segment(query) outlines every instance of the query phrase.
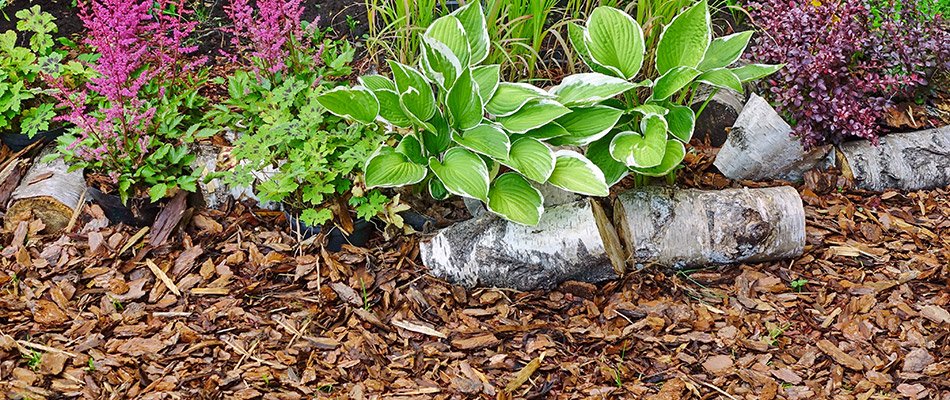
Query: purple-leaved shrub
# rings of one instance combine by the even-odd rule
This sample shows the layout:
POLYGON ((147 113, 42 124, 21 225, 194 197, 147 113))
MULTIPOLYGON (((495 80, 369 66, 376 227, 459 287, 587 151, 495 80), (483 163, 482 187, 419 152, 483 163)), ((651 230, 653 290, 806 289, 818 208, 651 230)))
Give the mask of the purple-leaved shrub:
POLYGON ((92 0, 80 2, 80 17, 87 30, 83 43, 99 54, 92 66, 98 75, 82 88, 72 90, 60 80, 49 77, 50 84, 59 89, 58 99, 68 112, 59 118, 75 125, 70 135, 63 136, 61 149, 70 160, 85 168, 109 174, 124 199, 139 185, 147 185, 154 201, 176 187, 194 191, 194 181, 187 163, 187 144, 198 129, 189 125, 188 114, 194 112, 200 102, 197 95, 198 71, 207 59, 190 56, 198 47, 185 44, 197 24, 186 20, 190 13, 183 0, 92 0))
POLYGON ((836 143, 849 136, 865 138, 875 142, 883 132, 880 122, 886 105, 896 99, 910 99, 928 84, 928 80, 937 69, 950 67, 950 34, 941 27, 941 16, 929 16, 916 7, 917 0, 884 0, 874 0, 881 16, 872 16, 869 5, 866 1, 822 1, 757 0, 749 4, 753 22, 766 33, 758 36, 750 50, 754 62, 777 64, 784 63, 786 67, 762 83, 769 88, 769 97, 792 123, 795 133, 807 148, 827 143, 836 143))

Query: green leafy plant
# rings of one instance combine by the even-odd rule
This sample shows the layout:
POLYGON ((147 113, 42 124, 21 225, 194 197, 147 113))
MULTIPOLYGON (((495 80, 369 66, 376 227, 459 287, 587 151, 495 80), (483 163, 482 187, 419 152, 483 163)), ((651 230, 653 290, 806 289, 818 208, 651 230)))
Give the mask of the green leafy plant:
POLYGON ((801 292, 808 283, 809 281, 806 279, 802 278, 790 282, 790 287, 797 292, 801 292))
POLYGON ((678 168, 687 153, 684 144, 691 140, 697 115, 688 105, 700 84, 743 92, 743 83, 764 77, 778 70, 782 66, 753 64, 729 69, 743 53, 752 35, 751 30, 713 39, 711 19, 707 1, 703 0, 675 16, 659 35, 651 64, 650 51, 641 26, 636 20, 621 10, 609 7, 599 7, 592 12, 585 26, 572 24, 570 37, 578 54, 593 71, 629 83, 643 75, 659 76, 655 81, 645 79, 636 84, 641 90, 625 90, 622 103, 628 117, 616 130, 594 142, 587 149, 587 156, 602 169, 609 184, 616 183, 631 171, 641 176, 666 176, 678 168))
MULTIPOLYGON (((227 178, 231 183, 244 186, 253 186, 260 200, 283 203, 291 212, 298 213, 302 223, 318 227, 337 218, 341 221, 350 221, 349 209, 355 210, 357 217, 367 220, 384 211, 390 199, 378 190, 367 190, 360 175, 361 163, 386 139, 382 131, 374 127, 350 124, 341 118, 329 113, 316 101, 317 97, 331 89, 352 72, 350 65, 356 50, 347 42, 328 40, 316 26, 302 23, 298 13, 283 14, 276 10, 260 10, 265 14, 280 15, 280 25, 287 26, 286 32, 277 32, 249 30, 237 37, 240 41, 250 43, 278 43, 277 51, 270 47, 252 53, 247 61, 250 71, 239 71, 227 79, 229 97, 211 113, 215 124, 239 132, 231 155, 240 161, 227 178)), ((251 11, 240 13, 250 21, 251 11)))
POLYGON ((27 365, 31 370, 36 371, 38 370, 42 362, 42 358, 43 354, 35 350, 31 350, 29 354, 24 354, 23 357, 25 360, 27 365))
POLYGON ((56 101, 49 96, 52 90, 41 80, 41 74, 63 78, 70 85, 75 85, 84 81, 93 75, 92 71, 77 61, 64 62, 65 51, 56 50, 53 36, 57 31, 54 17, 36 5, 30 8, 18 11, 15 15, 18 20, 16 27, 17 31, 9 30, 0 35, 0 132, 16 130, 31 137, 40 132, 50 129, 50 125, 57 112, 56 101), (20 39, 29 44, 27 48, 16 45, 20 39), (26 35, 22 38, 18 37, 18 32, 26 35))

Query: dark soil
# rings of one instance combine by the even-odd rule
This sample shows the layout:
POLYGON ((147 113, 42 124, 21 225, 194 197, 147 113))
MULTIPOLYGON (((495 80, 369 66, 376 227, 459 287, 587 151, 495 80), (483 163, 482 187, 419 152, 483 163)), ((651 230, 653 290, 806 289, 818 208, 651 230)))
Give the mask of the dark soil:
POLYGON ((80 32, 83 28, 82 22, 79 18, 77 9, 73 4, 73 0, 14 0, 4 7, 0 16, 0 32, 5 32, 14 29, 17 21, 15 15, 18 11, 30 8, 35 5, 40 5, 42 10, 50 13, 56 18, 55 22, 57 25, 61 36, 68 37, 80 32))

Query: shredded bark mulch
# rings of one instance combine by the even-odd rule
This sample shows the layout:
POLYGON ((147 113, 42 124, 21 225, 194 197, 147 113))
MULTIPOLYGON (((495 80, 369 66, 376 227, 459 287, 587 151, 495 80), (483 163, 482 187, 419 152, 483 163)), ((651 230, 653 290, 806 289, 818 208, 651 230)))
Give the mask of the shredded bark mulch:
MULTIPOLYGON (((289 399, 312 398, 366 399, 519 398, 638 398, 819 399, 950 398, 950 304, 950 193, 946 190, 876 194, 851 192, 832 175, 811 174, 800 190, 806 205, 808 243, 805 254, 795 261, 678 272, 652 266, 603 285, 569 282, 556 291, 523 293, 493 289, 466 290, 428 276, 418 260, 414 237, 404 237, 331 254, 286 232, 271 218, 239 205, 226 212, 198 211, 180 234, 153 248, 148 231, 109 226, 97 206, 87 206, 76 233, 54 238, 37 234, 42 225, 22 223, 15 232, 6 234, 0 264, 0 398, 184 398, 289 399)), ((688 181, 717 181, 710 173, 688 181)))

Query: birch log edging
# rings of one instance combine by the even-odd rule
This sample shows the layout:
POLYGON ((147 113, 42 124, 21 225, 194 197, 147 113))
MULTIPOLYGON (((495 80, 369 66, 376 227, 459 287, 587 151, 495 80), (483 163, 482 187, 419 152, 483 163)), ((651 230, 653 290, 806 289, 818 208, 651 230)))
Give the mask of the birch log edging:
POLYGON ((34 163, 26 173, 20 184, 12 193, 5 217, 5 228, 9 230, 14 228, 21 221, 28 221, 35 218, 40 220, 46 225, 45 232, 50 233, 58 233, 66 227, 76 209, 81 206, 80 200, 86 188, 83 170, 79 169, 70 172, 62 157, 58 157, 48 162, 43 162, 42 159, 55 151, 55 147, 48 147, 37 156, 34 163))
POLYGON ((881 191, 887 189, 914 190, 931 189, 950 185, 950 125, 941 128, 909 133, 890 134, 881 138, 880 143, 876 146, 865 140, 843 143, 837 153, 837 162, 845 175, 853 178, 856 185, 864 190, 881 191))
POLYGON ((727 178, 739 180, 766 180, 777 179, 791 181, 800 181, 805 172, 821 164, 830 164, 831 145, 825 145, 806 152, 799 140, 791 136, 792 129, 771 106, 762 97, 752 94, 729 133, 729 137, 717 156, 714 164, 727 178))
POLYGON ((702 112, 697 116, 693 138, 700 143, 704 143, 708 140, 709 144, 714 147, 722 147, 728 138, 727 130, 734 126, 745 104, 744 96, 738 92, 726 89, 711 91, 707 89, 700 92, 694 99, 691 108, 695 111, 699 111, 708 98, 709 100, 702 112))
POLYGON ((627 192, 618 196, 614 206, 615 223, 633 264, 656 264, 680 268, 690 266, 770 261, 800 256, 803 252, 805 241, 805 215, 802 201, 797 191, 791 187, 752 189, 730 189, 717 191, 685 190, 658 187, 627 192))
POLYGON ((622 274, 625 258, 617 235, 600 205, 593 200, 584 200, 549 208, 545 212, 539 225, 532 227, 515 224, 488 213, 476 218, 461 222, 441 231, 431 239, 420 244, 422 259, 433 275, 464 286, 488 286, 512 288, 520 290, 549 289, 566 280, 597 282, 618 278, 622 274))

